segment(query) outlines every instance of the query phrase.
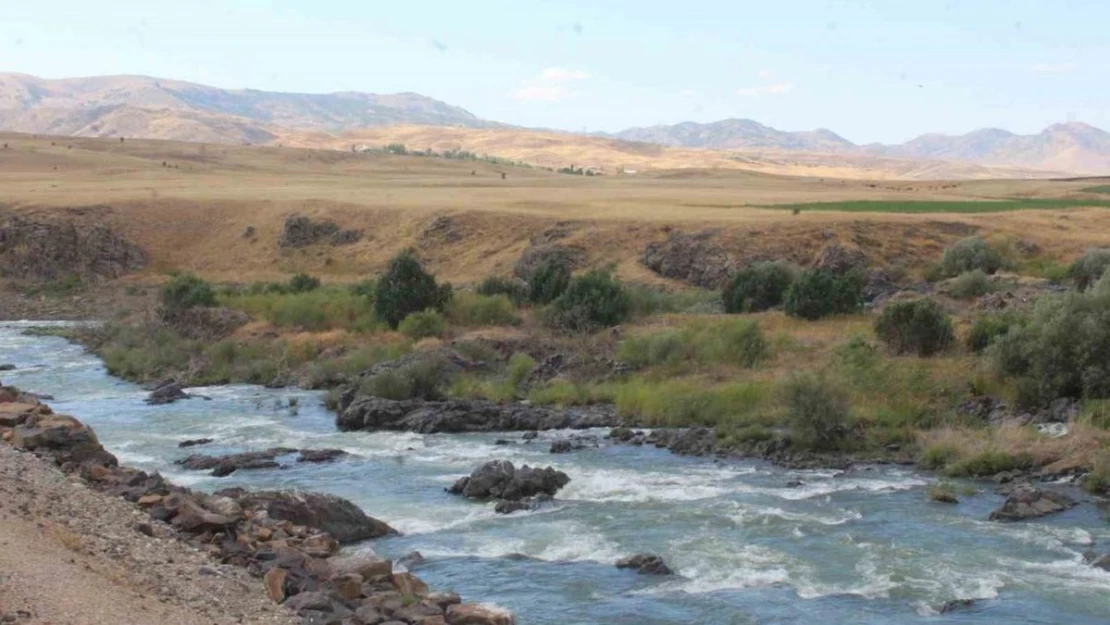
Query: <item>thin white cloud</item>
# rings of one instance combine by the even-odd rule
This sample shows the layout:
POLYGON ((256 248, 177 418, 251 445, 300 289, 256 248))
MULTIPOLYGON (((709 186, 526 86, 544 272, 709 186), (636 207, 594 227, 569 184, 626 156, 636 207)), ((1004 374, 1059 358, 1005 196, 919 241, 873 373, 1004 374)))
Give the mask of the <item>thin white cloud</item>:
POLYGON ((593 78, 589 71, 557 67, 552 67, 543 70, 535 77, 524 82, 519 88, 512 92, 512 97, 520 101, 545 101, 549 102, 563 100, 573 96, 572 85, 593 78))
POLYGON ((772 70, 768 69, 763 69, 758 72, 759 79, 760 78, 769 78, 773 74, 772 70))
POLYGON ((781 95, 790 93, 793 89, 793 83, 778 83, 774 84, 757 86, 740 88, 736 91, 737 95, 747 97, 771 95, 781 95))
POLYGON ((1078 65, 1074 63, 1036 63, 1029 68, 1035 73, 1046 74, 1053 74, 1068 73, 1078 69, 1078 65))

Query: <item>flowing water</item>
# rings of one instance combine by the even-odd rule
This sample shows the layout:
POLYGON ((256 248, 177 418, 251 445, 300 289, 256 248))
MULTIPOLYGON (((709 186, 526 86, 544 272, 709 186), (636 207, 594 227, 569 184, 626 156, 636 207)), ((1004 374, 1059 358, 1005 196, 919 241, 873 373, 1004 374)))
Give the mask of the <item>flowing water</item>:
POLYGON ((146 406, 141 388, 108 376, 99 360, 59 338, 23 336, 21 324, 0 324, 0 361, 19 368, 3 375, 4 382, 57 397, 50 402, 57 411, 72 414, 94 427, 105 446, 127 464, 161 472, 177 483, 208 491, 238 484, 258 488, 305 488, 345 496, 405 533, 403 537, 374 542, 375 551, 395 558, 417 549, 428 559, 417 571, 433 588, 458 590, 468 600, 495 603, 514 610, 521 625, 618 624, 859 624, 892 625, 924 623, 999 624, 1110 624, 1110 574, 1082 563, 1085 550, 1110 551, 1110 525, 1090 503, 1034 523, 998 524, 984 519, 1003 500, 982 483, 980 493, 955 506, 927 502, 924 490, 930 478, 904 468, 879 467, 849 472, 784 470, 760 463, 681 458, 656 448, 608 447, 550 456, 547 442, 559 433, 544 433, 539 441, 497 446, 497 435, 435 435, 337 432, 317 393, 243 386, 191 389, 211 400, 193 399, 165 406, 146 406), (443 491, 453 480, 493 457, 537 465, 554 465, 573 477, 551 508, 500 517, 489 505, 461 500, 443 491), (223 479, 179 470, 172 462, 193 450, 178 450, 177 441, 202 437, 216 438, 202 453, 220 453, 278 446, 345 449, 352 456, 331 465, 293 465, 286 470, 239 472, 223 479), (658 552, 678 572, 674 577, 641 576, 614 568, 616 558, 638 552, 658 552), (937 615, 936 607, 952 599, 984 599, 967 610, 937 615), (786 488, 790 480, 802 480, 802 487, 786 488))

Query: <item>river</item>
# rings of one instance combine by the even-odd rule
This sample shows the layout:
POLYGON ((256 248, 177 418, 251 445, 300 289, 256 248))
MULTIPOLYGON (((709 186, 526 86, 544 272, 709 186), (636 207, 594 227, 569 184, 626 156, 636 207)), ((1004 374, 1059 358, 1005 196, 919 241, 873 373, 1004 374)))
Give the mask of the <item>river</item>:
POLYGON ((0 362, 16 364, 17 370, 0 374, 5 383, 54 396, 53 409, 76 416, 95 428, 103 444, 126 464, 162 473, 174 482, 207 491, 237 485, 259 488, 300 488, 340 494, 403 532, 404 536, 374 542, 375 551, 394 558, 418 549, 428 560, 415 571, 435 589, 457 591, 467 599, 511 608, 521 625, 624 624, 774 625, 1031 624, 1104 625, 1110 621, 1110 574, 1082 563, 1084 550, 1110 551, 1110 525, 1090 503, 1039 521, 1011 524, 988 522, 985 517, 1003 501, 987 484, 966 483, 980 491, 957 505, 930 503, 924 491, 931 478, 906 468, 870 467, 849 472, 784 470, 762 463, 683 458, 655 448, 608 446, 561 455, 548 454, 552 432, 527 445, 516 435, 425 435, 401 433, 339 433, 316 392, 242 385, 189 389, 210 399, 192 399, 165 406, 147 406, 142 388, 109 376, 100 361, 64 339, 23 335, 24 323, 1 323, 0 362), (553 505, 536 512, 496 516, 490 504, 469 502, 443 492, 456 478, 495 457, 561 469, 573 478, 553 505), (293 465, 285 470, 241 471, 223 479, 181 470, 172 463, 192 451, 222 453, 271 447, 342 448, 352 455, 331 465, 293 465), (614 568, 616 558, 638 552, 660 553, 678 574, 672 577, 641 576, 614 568), (968 609, 937 615, 936 607, 952 599, 983 599, 968 609), (211 436, 216 443, 190 451, 177 448, 179 440, 211 436), (511 446, 494 445, 497 438, 514 440, 511 446))

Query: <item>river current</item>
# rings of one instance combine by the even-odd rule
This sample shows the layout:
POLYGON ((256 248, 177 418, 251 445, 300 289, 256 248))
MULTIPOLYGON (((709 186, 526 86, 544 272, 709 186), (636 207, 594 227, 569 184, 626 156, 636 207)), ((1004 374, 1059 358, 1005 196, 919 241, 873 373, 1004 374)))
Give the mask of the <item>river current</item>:
POLYGON ((233 486, 317 490, 347 497, 405 534, 373 543, 375 551, 394 558, 418 550, 427 560, 414 571, 437 590, 454 590, 470 601, 494 603, 513 610, 520 625, 703 625, 1100 624, 1110 623, 1110 573, 1083 564, 1084 551, 1110 552, 1110 524, 1090 502, 1061 514, 1031 522, 1004 524, 985 520, 1002 499, 987 483, 965 483, 979 492, 954 506, 929 502, 924 490, 932 478, 906 468, 870 467, 849 472, 784 470, 762 463, 683 458, 651 447, 604 446, 556 456, 547 452, 555 431, 525 445, 518 434, 428 435, 405 433, 339 433, 318 392, 241 385, 189 389, 207 397, 148 407, 142 388, 109 376, 98 359, 60 338, 23 335, 26 324, 0 323, 0 361, 18 368, 0 375, 5 383, 54 396, 53 409, 78 417, 96 430, 104 446, 126 464, 161 473, 176 483, 207 491, 233 486), (456 479, 489 459, 560 468, 573 479, 551 505, 536 512, 497 516, 491 504, 468 502, 443 491, 456 479), (330 465, 297 465, 281 470, 238 472, 222 479, 182 470, 172 462, 193 452, 224 453, 273 447, 342 448, 352 455, 330 465), (616 558, 640 552, 659 553, 678 574, 671 577, 642 576, 613 567, 616 558), (938 615, 937 607, 954 599, 981 599, 968 609, 938 615), (179 440, 212 437, 216 443, 191 450, 178 449, 179 440), (497 438, 511 439, 512 445, 495 445, 497 438))

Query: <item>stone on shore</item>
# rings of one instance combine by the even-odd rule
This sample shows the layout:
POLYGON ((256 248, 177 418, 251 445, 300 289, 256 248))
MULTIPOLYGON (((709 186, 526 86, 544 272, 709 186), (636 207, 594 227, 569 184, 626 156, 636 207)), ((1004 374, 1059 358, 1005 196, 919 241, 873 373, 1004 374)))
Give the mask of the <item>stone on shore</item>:
POLYGON ((616 567, 622 569, 632 569, 640 574, 663 575, 670 575, 673 573, 660 556, 653 554, 645 553, 631 556, 619 559, 616 563, 616 567))
POLYGON ((1078 504, 1068 495, 1055 491, 1038 489, 1027 483, 1020 483, 1009 490, 1009 496, 1002 506, 991 513, 989 518, 993 521, 1017 521, 1036 518, 1064 511, 1078 504))
POLYGON ((235 498, 244 509, 264 510, 270 518, 318 528, 334 537, 340 543, 349 543, 399 533, 385 523, 367 515, 355 504, 345 499, 332 495, 317 493, 284 491, 237 492, 235 498))
POLYGON ((446 621, 448 625, 515 625, 515 620, 511 612, 495 606, 467 604, 457 604, 449 606, 446 612, 446 621))

